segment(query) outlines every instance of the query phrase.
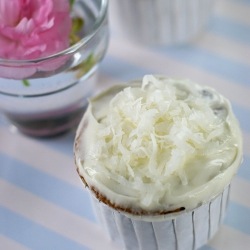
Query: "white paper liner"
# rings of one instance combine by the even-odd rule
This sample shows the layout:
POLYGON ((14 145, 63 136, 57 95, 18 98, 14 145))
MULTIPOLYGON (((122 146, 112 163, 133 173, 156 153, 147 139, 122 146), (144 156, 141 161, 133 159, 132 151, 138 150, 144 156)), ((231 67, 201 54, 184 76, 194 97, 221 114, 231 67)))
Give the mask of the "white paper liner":
POLYGON ((111 208, 99 201, 92 195, 94 208, 98 219, 111 239, 116 242, 120 242, 125 250, 161 250, 165 249, 170 250, 194 250, 206 244, 214 235, 217 231, 225 215, 229 197, 230 189, 230 185, 217 197, 208 203, 188 212, 182 212, 175 216, 161 216, 161 220, 155 220, 153 219, 150 221, 143 216, 137 218, 126 215, 111 208))
POLYGON ((188 42, 198 35, 204 28, 207 24, 211 15, 215 1, 213 0, 184 0, 182 1, 172 0, 110 0, 111 12, 111 21, 118 25, 116 27, 132 40, 142 43, 149 44, 179 44, 188 42))

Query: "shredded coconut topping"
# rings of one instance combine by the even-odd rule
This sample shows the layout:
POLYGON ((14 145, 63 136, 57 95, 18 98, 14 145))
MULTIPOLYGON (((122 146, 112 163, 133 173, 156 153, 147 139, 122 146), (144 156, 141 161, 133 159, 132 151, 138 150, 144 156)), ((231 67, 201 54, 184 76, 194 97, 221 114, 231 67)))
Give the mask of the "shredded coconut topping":
POLYGON ((85 168, 89 176, 93 176, 115 192, 126 196, 137 197, 141 207, 153 209, 157 207, 166 208, 166 203, 175 203, 175 196, 182 195, 184 188, 187 192, 209 181, 222 172, 232 164, 238 154, 237 141, 227 121, 228 113, 228 104, 222 97, 212 90, 203 88, 189 81, 179 81, 151 76, 145 76, 141 84, 132 85, 125 88, 113 97, 106 108, 106 116, 97 117, 98 126, 94 141, 85 157, 85 168))

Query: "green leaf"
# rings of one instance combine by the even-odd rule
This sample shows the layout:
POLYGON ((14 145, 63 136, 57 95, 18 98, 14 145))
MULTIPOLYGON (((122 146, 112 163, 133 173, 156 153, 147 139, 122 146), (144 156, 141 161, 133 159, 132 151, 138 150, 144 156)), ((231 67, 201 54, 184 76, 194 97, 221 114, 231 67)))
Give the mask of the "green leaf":
POLYGON ((72 29, 71 27, 72 32, 76 33, 80 31, 81 31, 82 27, 83 29, 84 24, 84 20, 80 17, 74 17, 72 20, 72 29))
POLYGON ((76 71, 76 77, 79 79, 85 74, 96 64, 96 60, 93 54, 90 54, 86 59, 86 60, 81 63, 70 70, 76 71))
POLYGON ((70 6, 71 10, 73 5, 75 1, 75 0, 69 0, 70 6))
POLYGON ((30 86, 30 82, 26 79, 23 79, 22 82, 25 87, 29 87, 30 86))
POLYGON ((78 34, 82 29, 84 25, 84 20, 80 17, 76 17, 72 18, 72 24, 70 36, 70 44, 72 45, 76 43, 81 40, 81 38, 78 34))

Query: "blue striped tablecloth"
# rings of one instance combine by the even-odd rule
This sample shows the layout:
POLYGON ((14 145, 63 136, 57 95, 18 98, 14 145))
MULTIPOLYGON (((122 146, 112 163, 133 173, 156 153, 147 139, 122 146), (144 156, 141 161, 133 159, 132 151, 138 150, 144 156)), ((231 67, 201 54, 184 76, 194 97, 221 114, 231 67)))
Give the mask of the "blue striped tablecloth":
MULTIPOLYGON (((214 87, 230 99, 236 114, 240 121, 244 136, 244 161, 237 176, 233 179, 231 199, 224 223, 217 235, 201 250, 245 250, 250 249, 250 0, 220 0, 209 28, 203 36, 193 44, 177 48, 154 47, 150 48, 132 44, 121 38, 111 22, 111 38, 108 52, 100 67, 99 87, 121 82, 141 77, 145 74, 162 74, 174 77, 189 78, 197 82, 214 87)), ((61 137, 50 139, 34 139, 25 136, 12 129, 0 117, 0 250, 10 250, 38 249, 45 250, 76 250, 95 249, 118 250, 119 248, 109 241, 95 220, 87 193, 83 188, 75 169, 72 150, 75 131, 61 137)), ((112 11, 110 14, 112 23, 112 11)))

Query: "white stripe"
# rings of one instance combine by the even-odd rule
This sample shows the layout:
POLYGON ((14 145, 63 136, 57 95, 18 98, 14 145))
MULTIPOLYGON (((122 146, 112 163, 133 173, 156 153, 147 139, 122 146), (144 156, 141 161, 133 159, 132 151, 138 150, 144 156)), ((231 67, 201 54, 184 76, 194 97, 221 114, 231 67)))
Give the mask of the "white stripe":
POLYGON ((248 25, 250 25, 250 20, 249 15, 250 11, 250 7, 247 5, 239 3, 237 3, 237 1, 219 0, 221 1, 217 1, 217 5, 215 7, 215 13, 219 15, 219 16, 223 16, 248 25))
POLYGON ((130 43, 125 43, 125 41, 116 37, 110 41, 109 54, 122 59, 134 65, 148 69, 149 75, 152 69, 159 74, 163 74, 170 77, 177 78, 189 78, 201 84, 208 85, 215 88, 224 95, 232 101, 242 106, 250 108, 249 95, 250 97, 250 88, 244 86, 232 81, 226 80, 220 77, 201 69, 197 69, 197 68, 160 54, 149 50, 145 47, 130 43), (130 57, 132 53, 133 57, 130 57), (119 49, 122 47, 124 49, 119 49))
POLYGON ((92 249, 103 249, 112 250, 116 249, 114 245, 109 241, 102 231, 99 226, 87 220, 82 217, 78 216, 67 211, 62 208, 55 205, 37 197, 32 194, 14 186, 0 179, 0 190, 7 190, 8 196, 5 191, 0 193, 0 204, 5 207, 14 212, 20 214, 25 217, 76 242, 84 245, 92 249), (30 203, 33 206, 29 206, 30 203))
POLYGON ((6 237, 2 235, 0 235, 0 246, 2 250, 29 250, 29 248, 26 248, 26 247, 22 245, 17 242, 13 241, 13 240, 6 237))
POLYGON ((250 236, 225 225, 222 225, 220 229, 213 239, 209 242, 209 245, 217 250, 249 250, 250 242, 250 236))
POLYGON ((231 40, 216 35, 210 32, 205 32, 195 44, 195 46, 205 49, 217 55, 220 55, 230 60, 247 65, 250 65, 250 46, 231 40))
POLYGON ((234 176, 232 183, 231 194, 230 199, 235 202, 250 209, 250 196, 248 192, 246 192, 246 190, 250 190, 250 183, 242 178, 237 176, 235 178, 234 176))

